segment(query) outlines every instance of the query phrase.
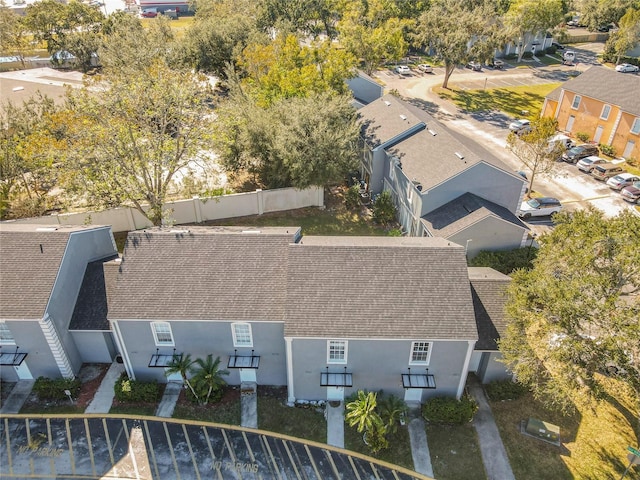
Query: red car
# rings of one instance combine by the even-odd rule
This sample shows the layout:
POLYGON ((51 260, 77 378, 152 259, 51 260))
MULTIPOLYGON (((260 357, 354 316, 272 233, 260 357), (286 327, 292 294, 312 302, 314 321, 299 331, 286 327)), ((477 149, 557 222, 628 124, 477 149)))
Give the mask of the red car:
POLYGON ((157 17, 158 13, 156 11, 148 10, 149 11, 144 11, 141 13, 141 17, 146 18, 153 18, 157 17))

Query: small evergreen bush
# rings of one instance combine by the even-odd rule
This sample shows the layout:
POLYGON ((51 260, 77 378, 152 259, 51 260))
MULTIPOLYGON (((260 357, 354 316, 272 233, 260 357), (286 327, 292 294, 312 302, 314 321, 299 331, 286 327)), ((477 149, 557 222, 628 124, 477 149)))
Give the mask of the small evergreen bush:
POLYGON ((513 400, 518 399, 528 391, 522 384, 508 380, 503 381, 496 381, 485 385, 485 390, 489 398, 494 401, 513 400))
POLYGON ((72 398, 76 399, 80 391, 81 383, 79 379, 68 379, 62 378, 56 379, 52 379, 41 376, 34 382, 33 390, 37 395, 39 400, 63 400, 69 397, 65 394, 65 390, 70 390, 72 398))
POLYGON ((529 51, 523 53, 522 58, 527 59, 529 59, 533 57, 533 52, 529 51))
POLYGON ((350 187, 346 190, 344 198, 345 200, 345 204, 346 208, 351 210, 357 208, 361 206, 360 192, 360 188, 359 184, 355 184, 350 187))
POLYGON ((376 198, 373 207, 373 219, 375 223, 386 225, 394 221, 396 214, 396 209, 389 191, 384 191, 376 198))
POLYGON ((159 386, 157 381, 145 382, 134 380, 130 380, 126 374, 123 374, 114 386, 115 398, 121 402, 144 403, 152 403, 158 401, 159 391, 159 386))
POLYGON ((610 145, 604 144, 599 144, 600 151, 604 154, 613 157, 616 155, 616 151, 614 147, 610 145))
POLYGON ((450 397, 437 397, 429 400, 422 406, 422 415, 424 419, 431 423, 438 424, 462 424, 467 423, 472 420, 473 416, 478 409, 477 402, 465 394, 460 400, 450 397))
POLYGON ((538 251, 537 247, 528 246, 511 250, 499 251, 482 251, 468 262, 471 267, 490 267, 506 275, 510 275, 514 270, 521 269, 531 269, 533 260, 536 258, 538 251))
POLYGON ((557 49, 555 46, 550 46, 546 48, 545 51, 546 54, 552 55, 556 53, 557 49))
POLYGON ((577 131, 576 136, 579 140, 583 142, 587 142, 590 140, 590 136, 588 133, 584 132, 578 132, 577 131))

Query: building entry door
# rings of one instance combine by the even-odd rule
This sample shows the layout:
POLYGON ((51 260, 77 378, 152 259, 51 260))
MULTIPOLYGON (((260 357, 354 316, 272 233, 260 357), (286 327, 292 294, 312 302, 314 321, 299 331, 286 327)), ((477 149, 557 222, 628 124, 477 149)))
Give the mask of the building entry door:
POLYGON ((14 368, 18 376, 18 379, 23 380, 33 380, 33 376, 30 371, 26 363, 26 361, 23 361, 20 365, 16 366, 14 366, 14 368))

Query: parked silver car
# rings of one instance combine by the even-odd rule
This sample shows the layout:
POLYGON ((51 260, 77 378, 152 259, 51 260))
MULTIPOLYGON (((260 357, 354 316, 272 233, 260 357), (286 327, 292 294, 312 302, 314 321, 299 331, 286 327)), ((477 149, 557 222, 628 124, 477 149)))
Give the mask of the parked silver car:
POLYGON ((582 171, 590 174, 594 167, 599 164, 607 163, 607 160, 594 155, 582 159, 578 161, 576 165, 578 169, 582 171))

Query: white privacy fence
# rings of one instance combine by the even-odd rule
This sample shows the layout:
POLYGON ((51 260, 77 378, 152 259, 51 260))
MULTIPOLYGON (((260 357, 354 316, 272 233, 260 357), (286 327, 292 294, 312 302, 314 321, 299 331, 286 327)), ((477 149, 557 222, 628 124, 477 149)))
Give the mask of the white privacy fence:
MULTIPOLYGON (((246 216, 313 206, 324 206, 324 191, 322 187, 311 187, 303 190, 288 188, 224 195, 219 197, 203 198, 195 197, 191 199, 165 203, 164 209, 169 211, 167 218, 176 224, 196 223, 227 218, 246 216)), ((153 226, 150 221, 134 208, 121 207, 102 211, 91 212, 54 214, 46 216, 12 220, 12 223, 76 225, 111 225, 113 232, 129 231, 153 226)))

